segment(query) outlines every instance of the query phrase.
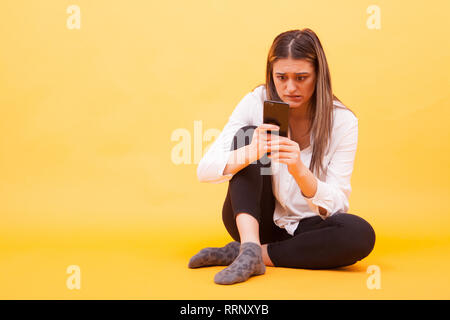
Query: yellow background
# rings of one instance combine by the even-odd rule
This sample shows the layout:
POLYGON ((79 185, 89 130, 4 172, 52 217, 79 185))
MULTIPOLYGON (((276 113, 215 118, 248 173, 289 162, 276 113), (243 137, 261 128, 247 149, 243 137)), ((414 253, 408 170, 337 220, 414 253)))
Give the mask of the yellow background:
POLYGON ((235 0, 165 1, 3 0, 0 12, 0 218, 0 299, 302 299, 348 299, 449 298, 450 236, 450 172, 449 86, 450 82, 449 1, 241 1, 235 0), (275 36, 284 31, 306 27, 313 29, 320 38, 329 62, 334 92, 359 117, 359 140, 353 177, 349 211, 368 220, 378 234, 373 254, 349 268, 319 271, 268 267, 266 274, 235 286, 217 286, 212 279, 222 267, 188 270, 188 259, 204 246, 222 246, 231 240, 220 219, 228 184, 203 184, 197 181, 194 154, 194 121, 201 121, 203 130, 222 129, 239 100, 264 80, 267 52, 275 36), (179 142, 170 139, 176 129, 188 129, 192 139, 192 163, 177 165, 171 159, 171 151, 179 142), (81 290, 69 290, 66 285, 68 265, 79 265, 81 272, 81 290), (81 29, 68 30, 66 8, 73 3, 81 8, 81 29), (367 8, 374 3, 381 8, 381 30, 367 28, 367 8), (378 265, 381 271, 381 290, 369 290, 366 284, 369 265, 378 265))

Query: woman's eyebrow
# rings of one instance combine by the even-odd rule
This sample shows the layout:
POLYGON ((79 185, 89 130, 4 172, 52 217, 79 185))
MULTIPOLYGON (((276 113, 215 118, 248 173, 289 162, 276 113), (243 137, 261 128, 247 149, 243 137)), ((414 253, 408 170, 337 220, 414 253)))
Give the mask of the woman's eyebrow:
MULTIPOLYGON (((295 75, 309 75, 309 73, 307 72, 302 72, 298 73, 295 73, 295 75)), ((283 75, 287 74, 286 73, 276 72, 276 74, 283 75)))

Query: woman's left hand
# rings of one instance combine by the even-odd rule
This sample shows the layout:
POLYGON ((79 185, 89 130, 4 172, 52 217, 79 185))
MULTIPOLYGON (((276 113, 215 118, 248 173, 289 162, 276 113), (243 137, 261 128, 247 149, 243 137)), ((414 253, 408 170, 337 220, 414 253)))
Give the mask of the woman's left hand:
POLYGON ((271 140, 267 142, 267 148, 266 152, 272 152, 268 156, 271 160, 286 164, 289 172, 292 175, 296 174, 300 172, 303 165, 301 158, 301 152, 298 143, 286 137, 276 135, 272 135, 271 140))

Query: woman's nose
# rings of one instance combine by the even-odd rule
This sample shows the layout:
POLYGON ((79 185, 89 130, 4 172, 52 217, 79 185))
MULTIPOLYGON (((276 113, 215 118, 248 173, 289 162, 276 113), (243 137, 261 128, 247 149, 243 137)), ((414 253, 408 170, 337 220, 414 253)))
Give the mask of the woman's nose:
POLYGON ((295 83, 291 80, 287 82, 287 89, 288 93, 292 93, 296 91, 296 87, 295 83))

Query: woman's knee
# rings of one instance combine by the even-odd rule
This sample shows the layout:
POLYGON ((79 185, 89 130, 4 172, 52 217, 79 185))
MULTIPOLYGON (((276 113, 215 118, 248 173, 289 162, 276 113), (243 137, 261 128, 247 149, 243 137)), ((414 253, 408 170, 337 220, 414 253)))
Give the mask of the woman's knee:
POLYGON ((337 221, 340 226, 345 230, 346 237, 346 241, 351 248, 351 250, 355 255, 358 261, 364 258, 370 254, 374 247, 376 238, 374 229, 372 227, 367 221, 360 217, 356 215, 348 213, 338 213, 333 216, 337 221))

